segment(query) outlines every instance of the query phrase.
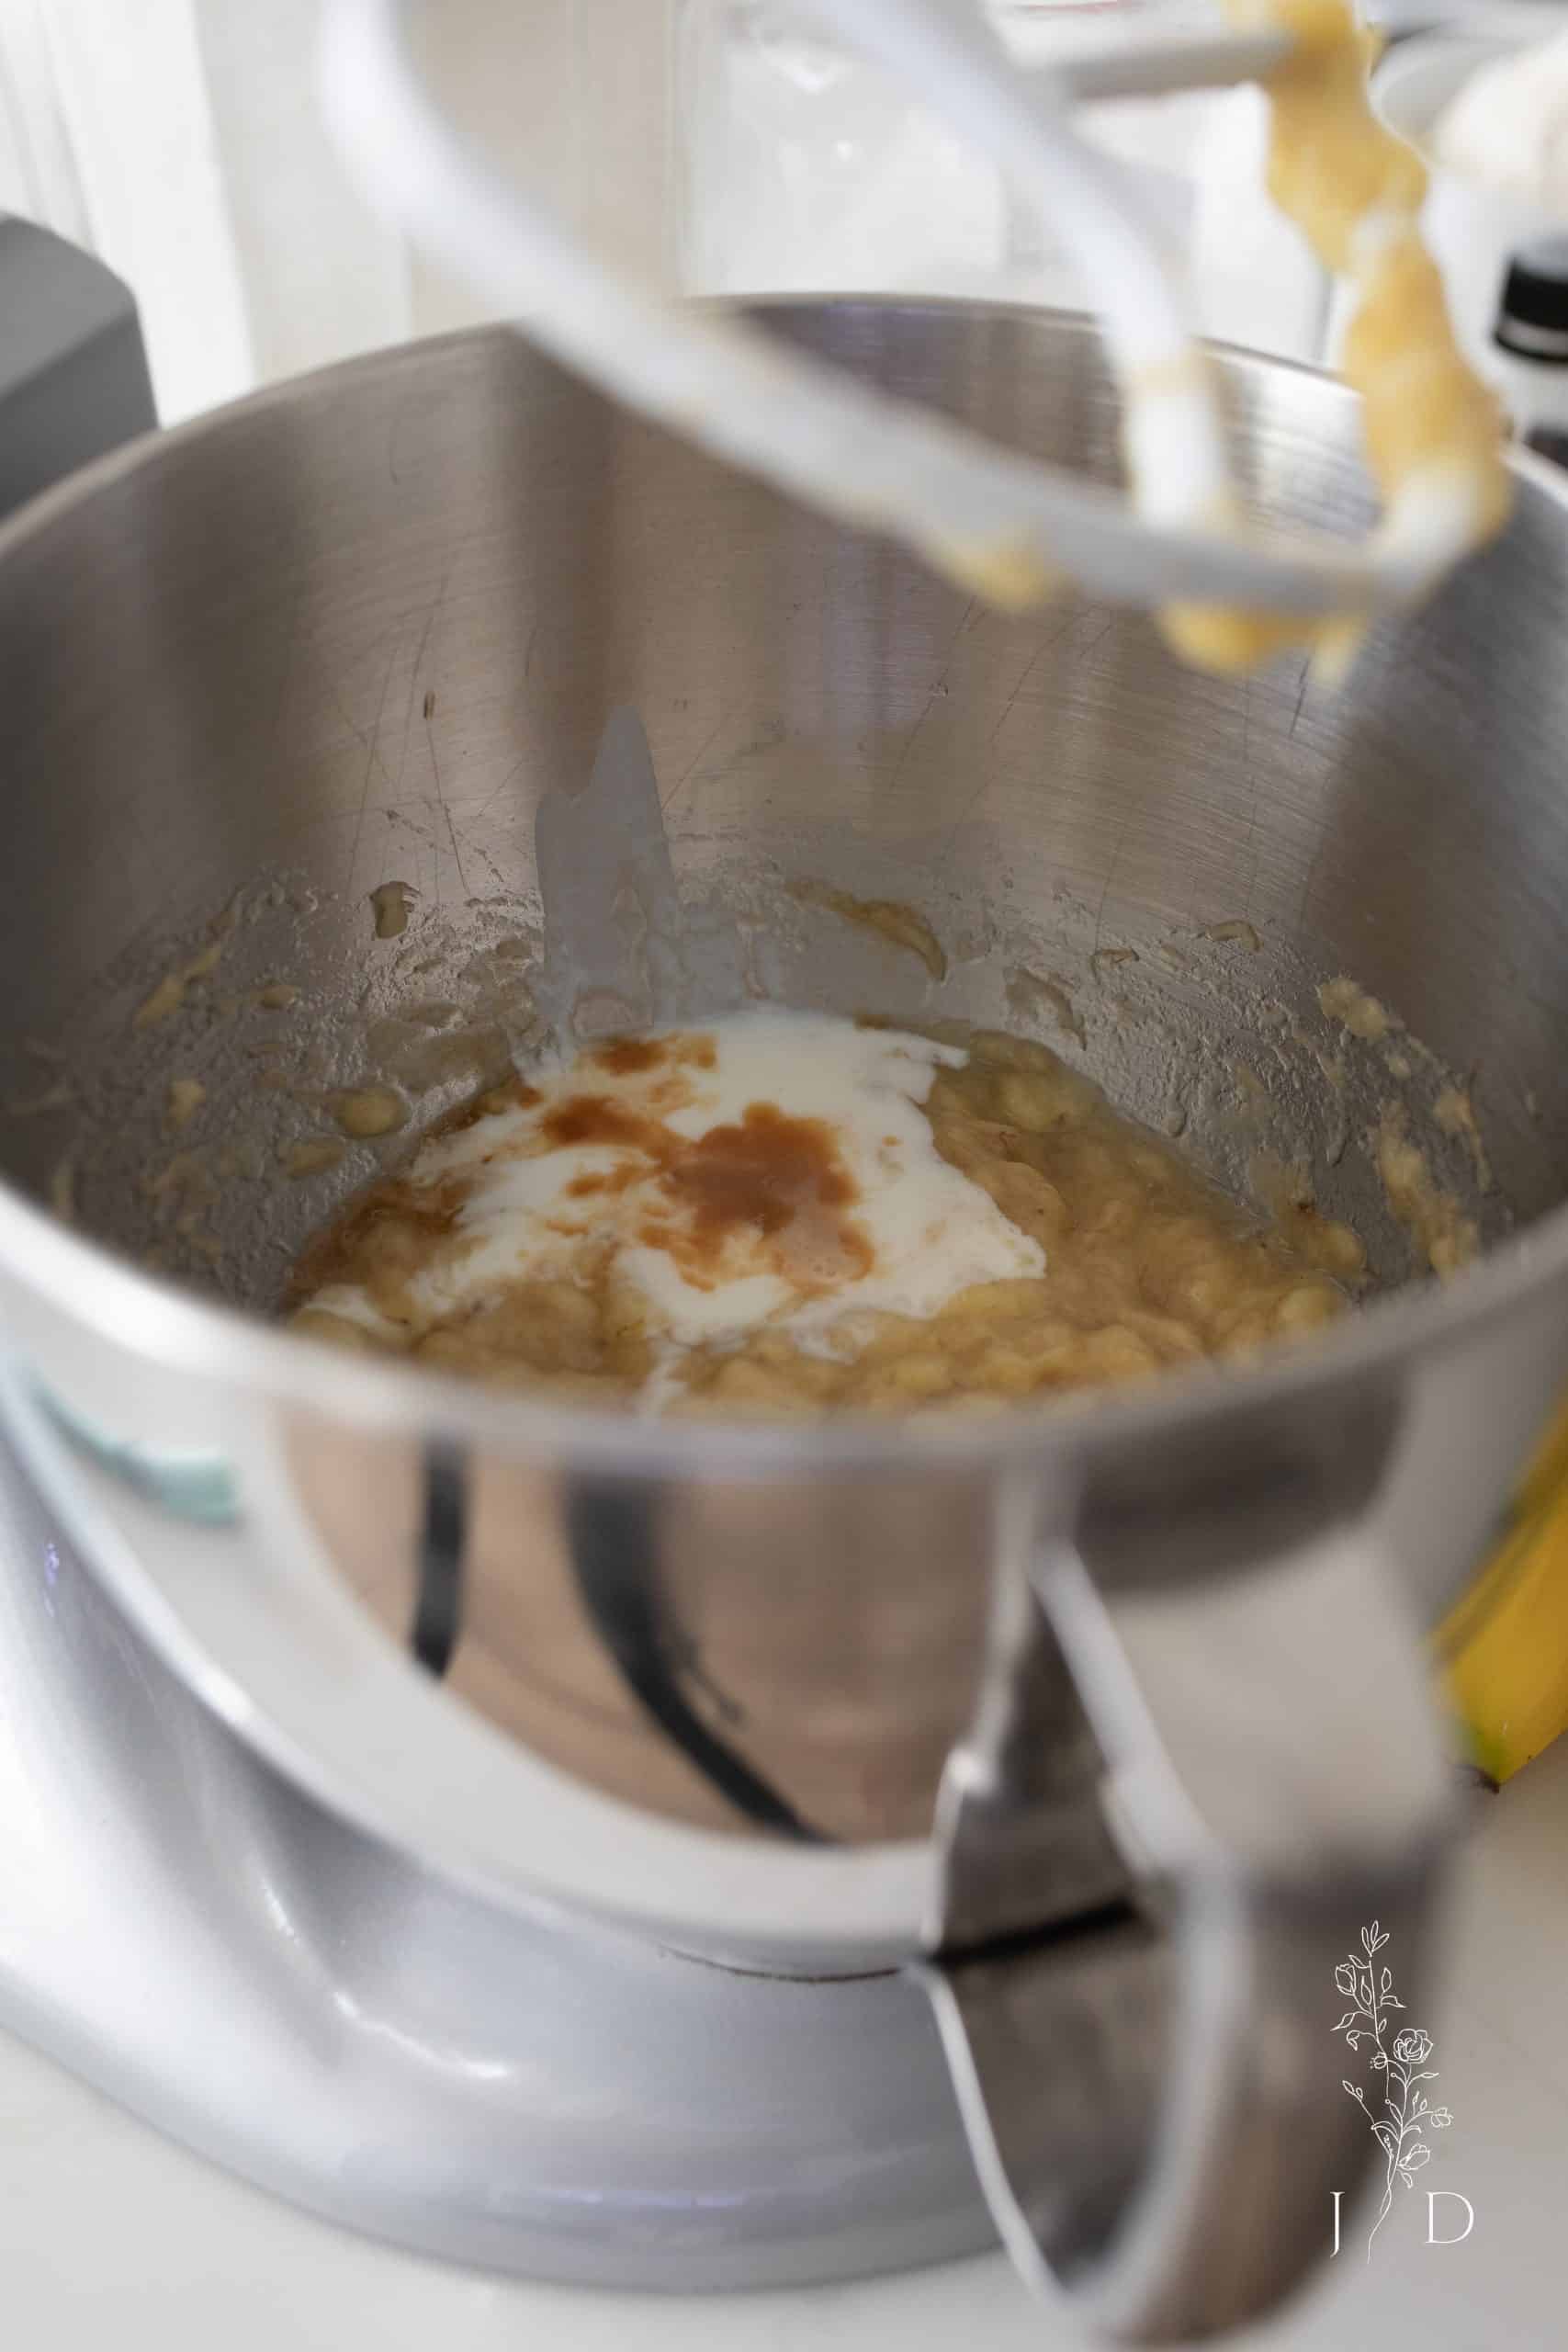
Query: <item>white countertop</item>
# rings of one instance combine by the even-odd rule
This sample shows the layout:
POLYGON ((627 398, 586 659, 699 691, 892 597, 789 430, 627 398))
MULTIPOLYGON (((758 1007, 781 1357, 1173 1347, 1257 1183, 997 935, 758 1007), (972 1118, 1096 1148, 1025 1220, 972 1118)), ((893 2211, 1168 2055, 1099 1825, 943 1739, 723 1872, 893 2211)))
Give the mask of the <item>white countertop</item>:
MULTIPOLYGON (((949 2347, 962 2335, 993 2352, 1036 2352, 1076 2340, 1057 2318, 1032 2304, 999 2257, 870 2285, 792 2295, 695 2301, 617 2298, 502 2283, 455 2272, 355 2240, 282 2207, 169 2145, 17 2044, 0 2039, 0 2276, 5 2281, 5 2341, 28 2352, 85 2352, 155 2343, 165 2352, 339 2352, 359 2344, 396 2352, 500 2352, 567 2343, 577 2352, 863 2352, 863 2346, 949 2347)), ((1464 2244, 1427 2247, 1424 2198, 1402 2196, 1368 2266, 1353 2227, 1325 2293, 1247 2346, 1295 2352, 1532 2352, 1568 2337, 1568 1742, 1494 1800, 1483 1801, 1452 1931, 1450 1995, 1432 2018, 1440 2097, 1454 2111, 1426 2178, 1471 2200, 1476 2221, 1464 2244)), ((1325 2009, 1325 2065, 1343 2064, 1325 2009)))

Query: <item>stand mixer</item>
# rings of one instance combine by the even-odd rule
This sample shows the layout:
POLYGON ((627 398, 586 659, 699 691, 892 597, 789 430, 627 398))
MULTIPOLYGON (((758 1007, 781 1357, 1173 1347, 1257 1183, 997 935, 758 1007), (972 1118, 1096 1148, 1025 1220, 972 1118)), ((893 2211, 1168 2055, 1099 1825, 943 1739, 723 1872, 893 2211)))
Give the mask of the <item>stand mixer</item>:
MULTIPOLYGON (((6 1374, 0 1458, 0 2022, 206 2157, 343 2224, 455 2262, 606 2289, 759 2289, 883 2273, 973 2252, 994 2241, 926 1999, 889 1969, 818 1981, 716 1968, 540 1905, 521 1917, 433 1871, 299 1778, 299 1763, 197 1646, 161 1652, 141 1631, 140 1552, 186 1577, 189 1595, 265 1593, 272 1577, 255 1537, 198 1467, 91 1457, 73 1449, 22 1372, 6 1374)), ((0 306, 17 332, 0 401, 0 510, 12 508, 156 423, 133 303, 102 267, 39 230, 0 222, 0 306)), ((254 1658, 268 1646, 266 1603, 237 1638, 254 1658)))
POLYGON ((8 1887, 0 1917, 0 2021, 197 2151, 341 2223, 432 2255, 519 2275, 614 2289, 770 2288, 884 2272, 974 2251, 992 2241, 926 2002, 907 1978, 888 1971, 823 1983, 721 1970, 548 1913, 521 1917, 461 1890, 270 1765, 204 1664, 175 1674, 140 1637, 102 1585, 100 1561, 122 1541, 181 1562, 193 1581, 265 1577, 239 1530, 194 1529, 59 1453, 60 1442, 13 1383, 5 1411, 36 1463, 73 1488, 71 1524, 92 1513, 93 1573, 9 1444, 0 1461, 0 1673, 6 1730, 0 1763, 8 1887))
MULTIPOLYGON (((1560 490, 1526 467, 1514 534, 1430 610, 1376 635, 1343 703, 1293 671, 1256 686, 1193 680, 1111 603, 997 619, 893 550, 815 520, 613 408, 500 331, 351 367, 131 452, 32 510, 0 543, 17 810, 15 1051, 64 1056, 95 1111, 7 1109, 0 1299, 17 1364, 6 1376, 6 1756, 28 1845, 0 1932, 0 2015, 191 2143, 332 2216, 443 2255, 586 2283, 770 2285, 941 2258, 1003 2232, 1025 2271, 1122 2341, 1182 2341, 1269 2307, 1319 2253, 1328 2188, 1354 2187, 1366 2155, 1319 2047, 1320 1969, 1375 1915, 1419 1955, 1453 1803, 1412 1627, 1463 1583, 1568 1364, 1555 1168, 1525 1093, 1557 1118, 1556 1003, 1508 997, 1514 955, 1559 983, 1539 876, 1555 848, 1559 684, 1542 650, 1568 557, 1560 490), (215 1096, 243 1067, 210 972, 242 991, 280 967, 310 1010, 298 1043, 342 1080, 412 988, 479 990, 510 1052, 495 965, 522 941, 535 1004, 561 981, 559 874, 588 873, 605 837, 601 971, 577 944, 569 981, 657 1019, 671 957, 705 1003, 762 982, 780 1001, 994 1021, 1010 957, 1141 960, 1230 928, 1212 985, 1190 943, 1168 1005, 1128 978, 1087 1033, 1132 1110, 1158 1117, 1169 1073, 1245 1047, 1266 1001, 1310 1013, 1314 981, 1351 962, 1458 1066, 1485 1055, 1505 1096, 1488 1142, 1527 1233, 1450 1298, 1389 1302, 1328 1349, 1257 1375, 943 1442, 608 1425, 333 1360, 231 1310, 270 1305, 280 1253, 364 1169, 284 1193, 236 1164, 203 1297, 140 1268, 163 1082, 195 1056, 215 1096), (949 944, 940 977, 787 905, 796 873, 922 905, 949 944), (1464 944, 1440 969, 1371 907, 1372 876, 1427 836, 1423 918, 1464 944), (397 879, 423 910, 408 944, 371 971, 365 902, 397 879), (1520 819, 1477 845, 1464 820, 1482 744, 1520 819), (172 973, 194 1021, 149 1037, 134 1016, 172 973), (953 823, 952 776, 980 767, 991 810, 953 823), (68 637, 95 665, 61 718, 68 637)), ((1011 424, 1049 462, 1106 481, 1118 452, 1116 390, 1081 322, 852 302, 766 316, 771 384, 852 371, 840 416, 925 400, 964 428, 908 427, 966 500, 977 439, 1011 424)), ((1409 568, 1165 534, 1068 481, 1048 510, 1105 594, 1269 594, 1307 614, 1407 600, 1409 568)), ((1230 357, 1245 491, 1282 531, 1367 521, 1351 401, 1334 386, 1230 357)), ((1224 1158, 1227 1104, 1211 1087, 1196 1141, 1224 1158)))

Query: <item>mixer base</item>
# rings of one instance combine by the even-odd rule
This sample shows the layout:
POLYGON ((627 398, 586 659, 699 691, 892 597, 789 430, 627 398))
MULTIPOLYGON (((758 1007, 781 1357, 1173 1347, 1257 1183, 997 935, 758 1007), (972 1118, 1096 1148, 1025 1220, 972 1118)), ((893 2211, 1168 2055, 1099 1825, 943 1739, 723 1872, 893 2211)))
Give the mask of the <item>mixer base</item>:
MULTIPOLYGON (((556 1918, 520 1917, 455 1887, 333 1815, 269 1766, 153 1655, 100 1588, 19 1457, 48 1464, 20 1384, 7 1381, 0 1464, 0 2027, 22 2036, 170 2135, 271 2191, 349 2227, 437 2256, 544 2279, 615 2288, 694 2290, 794 2286, 874 2274, 971 2253, 992 2242, 924 1994, 897 1973, 823 1983, 732 1973, 556 1918)), ((212 1574, 244 1573, 242 1535, 212 1530, 212 1574)))

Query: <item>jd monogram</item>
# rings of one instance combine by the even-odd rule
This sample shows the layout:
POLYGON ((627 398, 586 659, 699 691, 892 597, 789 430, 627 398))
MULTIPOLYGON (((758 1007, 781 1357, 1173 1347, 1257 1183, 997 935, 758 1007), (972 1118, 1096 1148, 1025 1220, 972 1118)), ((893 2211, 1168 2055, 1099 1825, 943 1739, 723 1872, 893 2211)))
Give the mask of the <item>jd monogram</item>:
MULTIPOLYGON (((1342 2077, 1342 2089, 1359 2105, 1384 2156, 1383 2195, 1367 2238, 1368 2261, 1378 2233, 1393 2207, 1396 2182, 1410 2190, 1433 2153, 1426 2133, 1449 2127, 1453 2118, 1446 2106, 1433 2106, 1422 2086, 1438 2080, 1438 2070, 1427 2064, 1435 2050, 1432 2037, 1420 2027, 1392 2028, 1393 2013, 1403 2009, 1389 1967, 1376 1959, 1389 1939, 1375 1920, 1360 1935, 1361 1951, 1351 1953, 1336 1970, 1336 1986, 1351 2003, 1333 2030, 1355 2053, 1367 2043, 1371 2098, 1359 2083, 1342 2077)), ((1427 2190, 1428 2245, 1463 2243, 1474 2227, 1474 2211, 1470 2200, 1455 2190, 1427 2190), (1438 2200, 1445 2200, 1445 2219, 1450 2224, 1460 2217, 1446 2211, 1447 2203, 1463 2208, 1463 2228, 1438 2230, 1438 2200)), ((1341 2191, 1334 2191, 1334 2254, 1340 2252, 1341 2191)))

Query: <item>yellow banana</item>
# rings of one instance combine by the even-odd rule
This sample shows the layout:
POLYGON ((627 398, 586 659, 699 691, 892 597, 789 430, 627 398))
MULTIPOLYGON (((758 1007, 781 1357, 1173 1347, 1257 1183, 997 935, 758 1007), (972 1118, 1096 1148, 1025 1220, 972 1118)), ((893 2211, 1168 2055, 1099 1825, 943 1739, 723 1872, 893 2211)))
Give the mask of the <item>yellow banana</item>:
POLYGON ((1506 1781, 1568 1727, 1568 1409, 1562 1408, 1527 1471, 1497 1549, 1475 1583, 1452 1611, 1434 1638, 1450 1702, 1466 1728, 1475 1763, 1497 1783, 1506 1781))

